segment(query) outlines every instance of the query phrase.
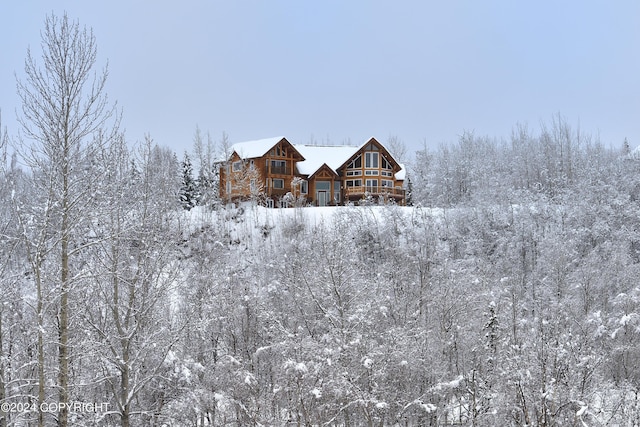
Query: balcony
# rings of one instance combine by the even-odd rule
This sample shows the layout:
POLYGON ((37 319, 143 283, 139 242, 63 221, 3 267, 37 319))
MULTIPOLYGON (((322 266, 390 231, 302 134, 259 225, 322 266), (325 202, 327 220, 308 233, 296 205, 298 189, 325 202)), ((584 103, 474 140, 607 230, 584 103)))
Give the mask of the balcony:
POLYGON ((267 196, 275 198, 279 198, 285 195, 292 190, 285 188, 286 189, 272 188, 267 188, 265 192, 267 196))
POLYGON ((265 174, 265 176, 278 175, 291 175, 292 173, 291 168, 287 166, 266 166, 264 170, 265 174))
POLYGON ((382 196, 389 197, 399 200, 405 198, 405 190, 400 187, 374 186, 355 186, 351 187, 346 187, 345 192, 345 196, 347 200, 352 200, 361 198, 368 195, 376 197, 382 196))

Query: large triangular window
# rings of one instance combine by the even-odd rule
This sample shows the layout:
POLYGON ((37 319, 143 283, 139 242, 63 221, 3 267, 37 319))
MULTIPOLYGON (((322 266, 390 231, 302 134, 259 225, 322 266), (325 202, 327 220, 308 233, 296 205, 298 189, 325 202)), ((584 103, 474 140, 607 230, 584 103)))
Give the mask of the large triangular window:
POLYGON ((347 169, 357 169, 362 167, 362 157, 363 156, 359 155, 347 165, 347 169))
POLYGON ((391 163, 387 160, 385 156, 381 156, 381 164, 383 169, 385 169, 392 170, 393 168, 391 163))

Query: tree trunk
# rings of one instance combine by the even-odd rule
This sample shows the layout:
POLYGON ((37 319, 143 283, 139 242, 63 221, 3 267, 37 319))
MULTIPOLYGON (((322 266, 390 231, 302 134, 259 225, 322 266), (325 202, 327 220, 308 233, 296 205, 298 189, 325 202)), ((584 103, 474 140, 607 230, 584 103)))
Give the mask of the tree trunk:
POLYGON ((37 327, 37 349, 38 353, 37 360, 38 396, 38 427, 44 427, 44 413, 42 410, 43 404, 45 400, 45 379, 44 368, 45 364, 43 331, 44 327, 43 300, 42 283, 40 273, 40 263, 38 260, 38 266, 36 270, 36 285, 37 301, 36 305, 37 327))
POLYGON ((69 197, 69 165, 70 157, 68 140, 64 141, 62 160, 63 161, 62 174, 62 202, 61 243, 61 281, 59 317, 59 371, 58 376, 59 398, 60 410, 58 416, 58 426, 65 427, 68 425, 68 412, 67 405, 69 402, 69 331, 69 300, 68 302, 70 288, 69 277, 69 218, 70 214, 69 197))

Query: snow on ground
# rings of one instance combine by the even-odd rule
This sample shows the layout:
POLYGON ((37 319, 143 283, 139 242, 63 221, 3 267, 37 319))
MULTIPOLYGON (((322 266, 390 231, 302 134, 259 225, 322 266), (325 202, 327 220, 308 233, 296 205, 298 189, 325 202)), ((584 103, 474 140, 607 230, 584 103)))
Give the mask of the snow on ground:
POLYGON ((190 234, 209 229, 216 235, 225 238, 219 242, 225 246, 229 243, 234 243, 244 242, 248 244, 247 240, 257 242, 273 235, 285 235, 291 233, 293 228, 300 227, 310 230, 325 226, 329 230, 336 221, 341 220, 364 223, 373 223, 383 226, 390 218, 417 219, 423 220, 427 217, 437 222, 444 214, 441 209, 399 206, 395 205, 308 207, 280 208, 268 208, 249 203, 244 203, 237 206, 228 206, 215 210, 201 206, 196 207, 189 211, 182 212, 178 218, 183 233, 190 234))
POLYGON ((348 212, 358 212, 364 215, 370 215, 379 220, 385 217, 384 213, 392 209, 406 216, 412 216, 417 215, 419 211, 431 215, 437 216, 442 214, 442 210, 437 209, 391 205, 369 206, 337 206, 282 208, 269 208, 249 203, 244 203, 235 208, 231 206, 216 210, 201 206, 196 207, 189 211, 184 211, 183 220, 194 225, 200 225, 204 223, 210 223, 216 216, 220 219, 229 219, 234 220, 243 216, 247 219, 257 223, 276 224, 282 222, 282 220, 303 219, 307 224, 316 225, 330 221, 338 214, 348 212))

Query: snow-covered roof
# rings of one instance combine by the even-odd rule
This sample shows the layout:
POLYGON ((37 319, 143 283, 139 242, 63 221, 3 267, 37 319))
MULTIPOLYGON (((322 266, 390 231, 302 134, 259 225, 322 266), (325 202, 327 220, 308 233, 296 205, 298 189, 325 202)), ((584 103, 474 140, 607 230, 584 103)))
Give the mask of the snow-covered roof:
MULTIPOLYGON (((359 146, 343 145, 327 146, 315 145, 292 144, 295 149, 306 159, 295 163, 299 174, 311 176, 324 164, 327 164, 334 172, 355 154, 368 144, 375 138, 369 138, 364 143, 359 146)), ((280 141, 287 138, 282 136, 274 137, 251 141, 242 142, 234 144, 229 148, 228 155, 230 155, 235 151, 241 158, 246 159, 261 157, 280 141)), ((402 169, 396 173, 395 177, 399 180, 404 180, 406 173, 404 165, 399 165, 402 169)), ((378 142, 388 152, 390 151, 378 142)))
POLYGON ((325 163, 334 171, 345 162, 354 154, 358 151, 359 147, 355 146, 327 146, 305 145, 295 145, 294 147, 301 153, 306 160, 301 162, 297 162, 296 166, 300 174, 307 175, 312 175, 325 163))
POLYGON ((395 178, 398 180, 405 180, 406 176, 406 169, 404 164, 399 163, 397 159, 396 160, 393 156, 392 152, 379 141, 373 137, 371 137, 359 147, 358 146, 358 150, 362 149, 364 147, 373 139, 377 141, 380 146, 382 146, 398 165, 401 169, 397 172, 396 171, 395 178))
MULTIPOLYGON (((334 172, 352 157, 356 153, 370 143, 372 139, 382 146, 387 152, 391 154, 389 150, 381 143, 372 137, 368 139, 359 146, 326 146, 304 145, 293 145, 305 158, 305 161, 296 163, 300 174, 311 175, 317 171, 325 162, 334 172)), ((406 172, 404 165, 398 163, 402 169, 396 173, 395 177, 399 180, 405 180, 406 172)))
POLYGON ((280 136, 279 137, 275 137, 237 143, 230 146, 228 154, 230 155, 235 151, 241 158, 246 159, 261 157, 265 154, 275 145, 286 137, 280 136))

